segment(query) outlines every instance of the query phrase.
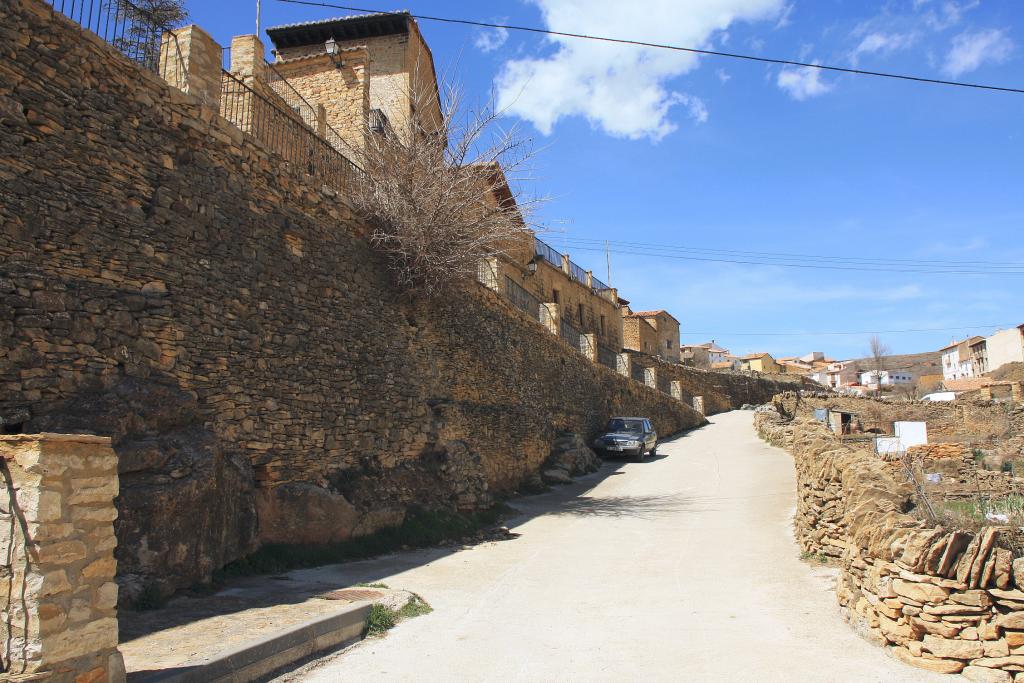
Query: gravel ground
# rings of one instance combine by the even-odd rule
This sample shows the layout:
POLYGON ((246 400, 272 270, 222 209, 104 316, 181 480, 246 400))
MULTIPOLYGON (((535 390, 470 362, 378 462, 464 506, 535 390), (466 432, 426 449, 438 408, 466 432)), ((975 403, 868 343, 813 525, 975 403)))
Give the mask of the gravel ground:
POLYGON ((789 454, 759 442, 751 426, 751 412, 735 412, 712 417, 712 424, 659 447, 659 458, 642 463, 608 463, 601 472, 550 493, 518 500, 513 505, 523 513, 509 524, 520 537, 464 549, 409 552, 375 560, 294 573, 294 579, 342 584, 376 579, 421 594, 434 608, 433 613, 404 622, 388 634, 311 663, 281 679, 292 681, 497 681, 573 680, 722 681, 808 681, 907 682, 959 680, 910 668, 856 635, 841 617, 832 589, 835 571, 802 563, 790 527, 795 501, 794 474, 789 454))

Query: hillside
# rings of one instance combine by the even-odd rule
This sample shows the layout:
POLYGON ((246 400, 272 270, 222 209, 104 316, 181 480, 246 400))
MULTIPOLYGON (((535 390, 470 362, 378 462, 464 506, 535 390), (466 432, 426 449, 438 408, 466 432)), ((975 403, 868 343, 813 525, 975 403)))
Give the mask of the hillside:
MULTIPOLYGON (((938 351, 914 354, 893 355, 885 357, 885 368, 889 370, 907 370, 916 377, 932 374, 942 375, 941 356, 938 351)), ((857 365, 859 371, 867 371, 873 369, 874 363, 873 358, 861 358, 851 361, 857 365)))
POLYGON ((999 381, 1012 381, 1017 382, 1024 381, 1024 363, 1016 362, 1004 365, 989 373, 988 376, 993 379, 999 381))

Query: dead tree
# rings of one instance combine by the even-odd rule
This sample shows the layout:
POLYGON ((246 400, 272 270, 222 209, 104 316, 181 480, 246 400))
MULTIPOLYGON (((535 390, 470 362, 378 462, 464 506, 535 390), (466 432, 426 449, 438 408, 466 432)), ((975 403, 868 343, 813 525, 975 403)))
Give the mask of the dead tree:
MULTIPOLYGON (((527 165, 534 156, 529 140, 521 136, 517 126, 502 130, 499 112, 490 104, 472 108, 463 107, 459 89, 442 83, 438 92, 431 87, 411 88, 407 95, 411 104, 407 118, 388 122, 379 111, 371 119, 362 158, 365 174, 352 192, 355 211, 370 224, 372 245, 386 256, 395 285, 408 293, 427 296, 441 294, 453 286, 474 279, 480 260, 509 252, 530 236, 530 218, 538 201, 523 196, 518 184, 527 179, 527 165)), ((414 76, 410 82, 428 82, 414 76)))

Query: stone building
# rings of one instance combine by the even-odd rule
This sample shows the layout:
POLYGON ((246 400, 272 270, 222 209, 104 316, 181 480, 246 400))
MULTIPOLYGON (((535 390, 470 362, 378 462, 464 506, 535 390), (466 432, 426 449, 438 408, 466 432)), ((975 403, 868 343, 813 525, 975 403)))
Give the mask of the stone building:
POLYGON ((660 357, 670 362, 679 363, 681 358, 680 353, 680 341, 679 322, 665 310, 645 311, 633 312, 628 310, 623 319, 624 331, 624 348, 639 351, 660 357))
POLYGON ((270 27, 267 32, 275 47, 274 72, 290 84, 277 90, 287 100, 301 98, 323 112, 325 127, 343 140, 344 151, 357 157, 363 146, 365 131, 383 132, 391 129, 401 136, 408 135, 410 118, 418 111, 421 125, 440 127, 442 117, 433 57, 414 19, 406 12, 362 15, 270 27))

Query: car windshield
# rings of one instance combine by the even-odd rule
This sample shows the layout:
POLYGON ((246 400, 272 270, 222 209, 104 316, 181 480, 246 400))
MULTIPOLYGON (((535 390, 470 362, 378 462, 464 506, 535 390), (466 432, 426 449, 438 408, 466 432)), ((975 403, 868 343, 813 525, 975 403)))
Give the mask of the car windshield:
POLYGON ((643 433, 643 424, 641 420, 621 419, 616 418, 609 421, 606 428, 608 432, 618 432, 643 433))

